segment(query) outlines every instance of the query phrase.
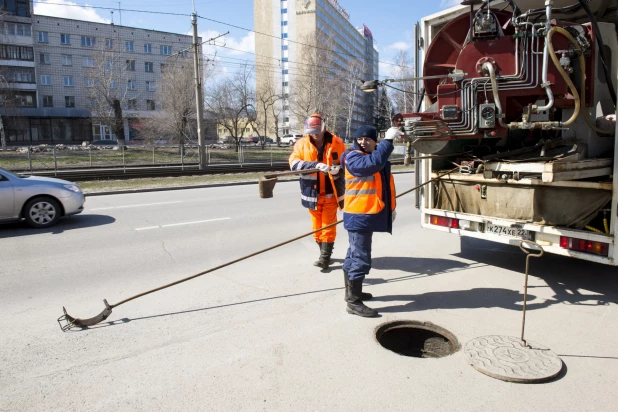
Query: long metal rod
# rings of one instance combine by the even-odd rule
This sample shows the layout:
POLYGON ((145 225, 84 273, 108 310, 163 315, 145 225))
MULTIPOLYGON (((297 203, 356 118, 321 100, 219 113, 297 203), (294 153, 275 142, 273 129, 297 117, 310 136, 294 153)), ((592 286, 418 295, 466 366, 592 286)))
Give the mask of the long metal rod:
MULTIPOLYGON (((61 316, 58 320, 62 330, 65 331, 74 326, 81 327, 88 326, 92 326, 106 319, 111 313, 112 309, 135 299, 170 287, 187 281, 247 259, 311 235, 335 226, 343 222, 343 219, 323 227, 269 247, 220 265, 210 269, 179 280, 144 292, 130 297, 110 306, 105 299, 104 301, 106 308, 97 316, 87 319, 75 318, 71 316, 64 310, 65 315, 61 316), (68 322, 63 326, 60 321, 68 322)), ((455 168, 446 172, 396 196, 398 198, 447 175, 459 168, 455 168)))

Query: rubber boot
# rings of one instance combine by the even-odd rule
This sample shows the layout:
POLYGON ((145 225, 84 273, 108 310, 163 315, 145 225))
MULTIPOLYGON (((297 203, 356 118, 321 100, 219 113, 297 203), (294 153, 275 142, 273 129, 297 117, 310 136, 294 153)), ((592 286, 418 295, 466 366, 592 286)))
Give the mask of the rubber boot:
MULTIPOLYGON (((344 300, 347 302, 351 301, 349 294, 350 285, 349 284, 350 282, 348 277, 348 273, 344 271, 345 294, 344 300)), ((364 301, 372 299, 372 294, 368 293, 362 292, 361 296, 361 300, 364 301)))
POLYGON ((323 269, 328 269, 329 267, 331 257, 334 244, 333 242, 321 242, 321 251, 319 259, 315 263, 314 261, 314 265, 323 269))
POLYGON ((347 312, 351 314, 357 315, 363 317, 374 317, 378 316, 378 312, 374 309, 370 308, 363 304, 361 299, 362 293, 362 278, 357 280, 349 281, 349 290, 348 294, 350 299, 347 304, 347 312))

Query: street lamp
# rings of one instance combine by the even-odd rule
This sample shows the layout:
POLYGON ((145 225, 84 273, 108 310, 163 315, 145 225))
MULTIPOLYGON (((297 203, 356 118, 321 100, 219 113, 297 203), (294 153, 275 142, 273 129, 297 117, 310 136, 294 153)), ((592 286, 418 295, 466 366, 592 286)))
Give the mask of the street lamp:
POLYGON ((398 79, 386 79, 381 81, 377 80, 373 80, 363 81, 359 89, 365 92, 373 92, 377 90, 380 85, 385 85, 388 83, 406 82, 408 81, 430 79, 440 79, 451 78, 454 82, 459 81, 463 79, 467 74, 462 71, 457 69, 452 73, 444 75, 426 76, 414 77, 398 79))

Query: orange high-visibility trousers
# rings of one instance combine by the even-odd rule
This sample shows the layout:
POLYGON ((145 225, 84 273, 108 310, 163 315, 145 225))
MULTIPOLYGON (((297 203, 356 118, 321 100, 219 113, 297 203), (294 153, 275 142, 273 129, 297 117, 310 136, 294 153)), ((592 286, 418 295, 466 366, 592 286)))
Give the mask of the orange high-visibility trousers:
MULTIPOLYGON (((336 222, 337 220, 337 216, 338 204, 335 196, 326 197, 321 194, 318 198, 317 206, 316 210, 309 209, 312 220, 312 227, 314 231, 320 228, 336 222)), ((334 226, 324 230, 313 234, 314 239, 319 242, 328 243, 334 243, 336 236, 336 226, 334 226)))

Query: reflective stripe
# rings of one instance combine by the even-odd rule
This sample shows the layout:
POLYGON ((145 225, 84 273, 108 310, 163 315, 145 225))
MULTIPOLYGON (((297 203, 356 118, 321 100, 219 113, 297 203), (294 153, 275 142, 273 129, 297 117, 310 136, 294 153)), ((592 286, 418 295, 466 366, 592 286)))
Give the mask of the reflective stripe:
POLYGON ((372 175, 373 176, 361 177, 357 177, 350 179, 346 179, 346 183, 348 184, 353 183, 358 183, 371 182, 375 181, 375 177, 372 175))
POLYGON ((292 171, 293 170, 297 170, 301 169, 304 163, 304 161, 300 160, 296 160, 298 161, 293 162, 291 166, 292 171))
POLYGON ((338 201, 343 201, 345 198, 345 196, 340 196, 339 198, 338 196, 338 201))
POLYGON ((323 197, 328 198, 333 198, 334 196, 334 194, 327 194, 323 197))
POLYGON ((346 196, 365 195, 374 195, 377 193, 375 189, 371 189, 369 190, 346 190, 346 196))
POLYGON ((306 201, 313 202, 317 202, 317 197, 309 197, 301 194, 301 199, 306 201))
POLYGON ((308 174, 304 175, 300 175, 301 180, 302 179, 311 180, 317 180, 318 178, 317 174, 308 174))

